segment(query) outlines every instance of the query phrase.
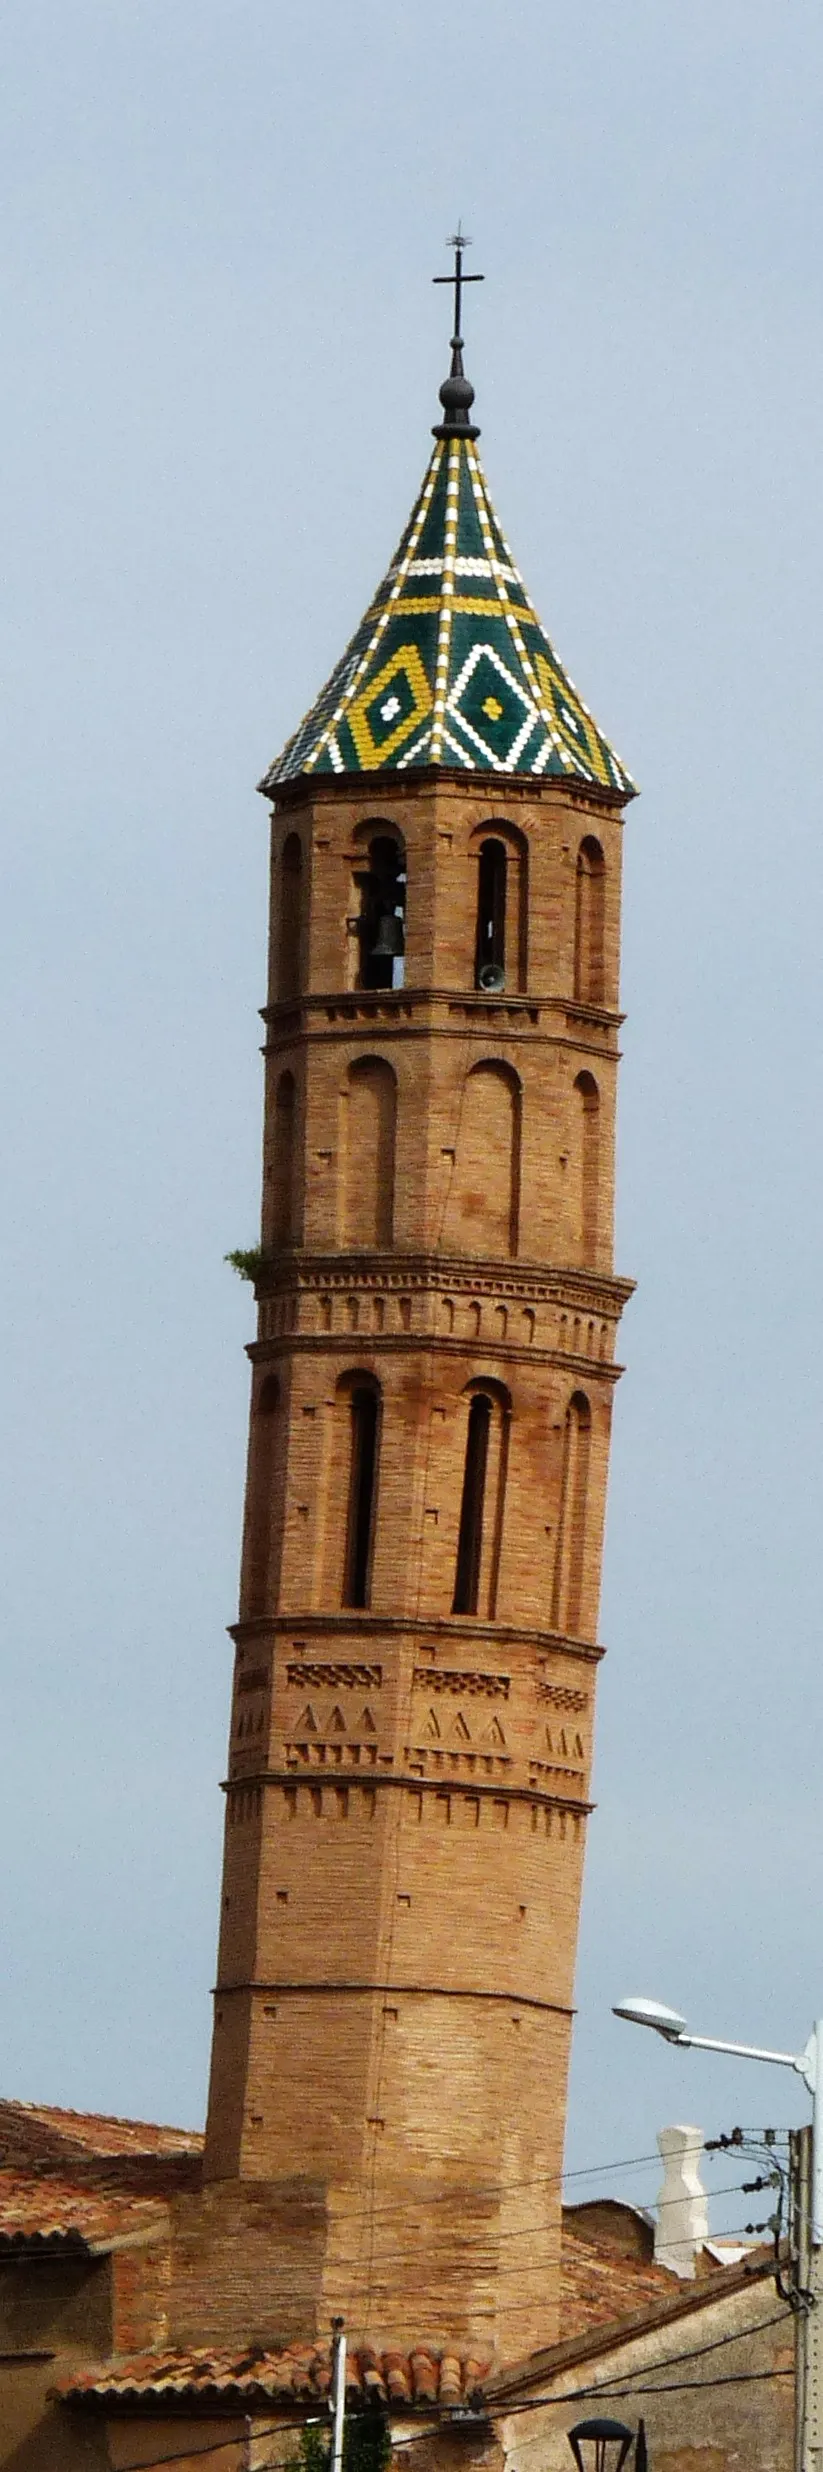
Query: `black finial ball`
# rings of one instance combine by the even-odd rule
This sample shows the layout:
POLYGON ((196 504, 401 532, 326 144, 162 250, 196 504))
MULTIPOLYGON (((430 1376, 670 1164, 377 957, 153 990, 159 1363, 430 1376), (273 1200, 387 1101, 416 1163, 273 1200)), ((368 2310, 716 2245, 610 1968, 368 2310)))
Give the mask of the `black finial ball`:
POLYGON ((452 340, 452 366, 449 375, 438 390, 444 418, 435 428, 433 434, 438 437, 458 436, 473 440, 481 433, 471 421, 470 414, 474 399, 474 389, 463 372, 461 339, 456 335, 452 340))
POLYGON ((439 390, 439 399, 446 415, 463 412, 468 413, 474 401, 474 388, 465 376, 452 374, 444 381, 439 390))

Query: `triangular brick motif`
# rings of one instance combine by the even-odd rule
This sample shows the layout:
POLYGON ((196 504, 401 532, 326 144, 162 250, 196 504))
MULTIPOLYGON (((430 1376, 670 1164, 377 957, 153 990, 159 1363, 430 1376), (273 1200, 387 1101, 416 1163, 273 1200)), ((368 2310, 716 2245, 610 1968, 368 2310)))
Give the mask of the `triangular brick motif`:
POLYGON ((363 1711, 361 1721, 361 1725, 364 1732, 373 1733, 377 1731, 376 1722, 368 1705, 363 1711))
POLYGON ((346 1731, 346 1723, 341 1709, 338 1704, 333 1710, 329 1722, 329 1731, 338 1733, 346 1731))
POLYGON ((484 1744, 489 1744, 499 1747, 505 1747, 506 1739, 503 1729, 498 1718, 494 1716, 491 1721, 482 1738, 484 1744))
POLYGON ((435 1711, 431 1708, 422 1729, 423 1739, 431 1741, 440 1741, 440 1726, 435 1711))
POLYGON ((308 1704, 298 1721, 296 1731, 316 1733, 319 1729, 312 1707, 308 1704))
POLYGON ((564 1760, 569 1757, 567 1736, 565 1730, 561 1728, 555 1735, 547 1726, 546 1731, 546 1746, 551 1756, 564 1760))
POLYGON ((451 1730, 453 1739, 466 1743, 471 1741, 470 1730, 465 1717, 459 1710, 451 1730))
POLYGON ((350 644, 310 711, 259 785, 270 796, 282 782, 313 773, 357 774, 422 767, 583 780, 623 800, 634 795, 634 785, 566 673, 540 623, 496 518, 474 439, 453 436, 437 439, 422 488, 396 554, 350 644))

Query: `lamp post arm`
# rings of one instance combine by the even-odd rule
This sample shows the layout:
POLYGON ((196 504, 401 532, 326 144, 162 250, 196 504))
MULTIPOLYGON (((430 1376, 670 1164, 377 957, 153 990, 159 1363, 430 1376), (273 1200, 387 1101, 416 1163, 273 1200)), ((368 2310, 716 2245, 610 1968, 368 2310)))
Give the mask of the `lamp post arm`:
POLYGON ((811 2212, 810 2234, 813 2250, 823 2249, 823 2065, 823 2019, 817 2021, 802 2054, 790 2054, 700 2036, 684 2031, 668 2038, 682 2047, 699 2048, 789 2067, 801 2077, 811 2094, 813 2108, 812 2133, 811 2212))
POLYGON ((812 2065, 808 2051, 799 2055, 743 2045, 739 2043, 682 2032, 669 2038, 681 2047, 699 2048, 789 2067, 801 2075, 813 2091, 812 2065))

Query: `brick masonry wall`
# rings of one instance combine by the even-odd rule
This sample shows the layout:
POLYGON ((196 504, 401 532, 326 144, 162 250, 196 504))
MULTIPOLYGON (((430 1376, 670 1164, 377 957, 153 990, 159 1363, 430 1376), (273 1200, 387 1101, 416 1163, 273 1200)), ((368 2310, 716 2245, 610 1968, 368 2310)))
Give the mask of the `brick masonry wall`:
POLYGON ((300 787, 274 816, 261 1275, 228 1781, 225 1865, 205 2176, 212 2185, 282 2189, 307 2176, 321 2193, 320 2230, 289 2271, 307 2336, 338 2305, 362 2337, 460 2336, 512 2359, 550 2337, 556 2312, 560 2187, 573 1976, 588 1787, 616 1325, 628 1289, 611 1268, 621 821, 612 804, 566 786, 508 782, 490 802, 485 784, 389 780, 300 787), (408 873, 405 985, 400 991, 357 987, 359 881, 374 831, 403 834, 408 873), (379 1396, 376 1511, 367 1608, 344 1607, 353 1388, 359 1381, 379 1396), (479 1389, 491 1405, 476 1614, 452 1612, 470 1402, 479 1389), (506 989, 498 999, 474 991, 479 846, 489 832, 508 849, 506 989), (579 851, 594 839, 604 866, 581 886, 579 851))

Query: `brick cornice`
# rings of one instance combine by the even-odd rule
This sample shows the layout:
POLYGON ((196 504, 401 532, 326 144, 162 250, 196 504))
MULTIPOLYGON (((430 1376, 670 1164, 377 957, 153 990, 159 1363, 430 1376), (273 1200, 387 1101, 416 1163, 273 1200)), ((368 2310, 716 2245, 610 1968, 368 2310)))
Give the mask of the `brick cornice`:
POLYGON ((597 1664, 606 1654, 605 1647, 541 1628, 525 1627, 494 1621, 479 1621, 474 1617, 429 1616, 418 1611, 397 1615, 346 1609, 328 1613, 299 1609, 249 1617, 227 1627, 228 1634, 238 1646, 260 1637, 285 1636, 296 1646, 296 1635, 341 1638, 346 1635, 373 1641, 382 1636, 404 1635, 430 1643, 436 1639, 452 1646, 459 1642, 465 1648, 488 1640, 495 1651, 507 1647, 534 1647, 542 1654, 553 1651, 588 1664, 597 1664))
POLYGON ((456 797, 462 804, 482 799, 490 820, 516 806, 567 808, 595 814, 609 811, 622 821, 622 811, 638 793, 634 789, 618 791, 603 784, 536 776, 473 770, 462 766, 418 766, 401 774, 396 768, 378 768, 362 776, 311 773, 260 791, 269 801, 273 815, 324 804, 348 803, 366 817, 375 812, 375 802, 404 805, 429 799, 437 791, 449 803, 456 797))
POLYGON ((444 1008, 477 1023, 484 1032, 500 1022, 499 1036, 510 1036, 506 1024, 511 1016, 527 1018, 536 1027, 543 1011, 571 1018, 607 1030, 620 1028, 626 1019, 623 1012, 546 990, 513 991, 492 997, 473 988, 406 987, 394 990, 345 989, 304 993, 298 1000, 291 998, 269 1003, 258 1009, 264 1024, 286 1030, 312 1015, 324 1015, 332 1023, 378 1022, 387 1030, 409 1034, 411 1015, 425 1007, 444 1008))
POLYGON ((338 1333, 309 1333, 291 1332, 249 1343, 246 1352, 253 1365, 279 1361, 290 1355, 342 1356, 351 1362, 353 1355, 360 1359, 389 1354, 417 1354, 494 1359, 509 1365, 523 1363, 555 1364, 579 1372, 591 1384, 595 1377, 615 1386, 625 1369, 612 1361, 586 1356, 578 1356, 534 1342, 520 1347, 501 1340, 473 1341, 442 1334, 402 1332, 346 1332, 338 1333))
POLYGON ((220 1780, 223 1793, 242 1791, 251 1787, 283 1786, 372 1791, 394 1789, 442 1797, 444 1793, 496 1803, 514 1801, 538 1807, 556 1809, 579 1818, 589 1816, 596 1806, 583 1798, 566 1796, 533 1785, 519 1786, 500 1778, 486 1782, 475 1777, 459 1778, 446 1771, 428 1779, 404 1767, 389 1775, 383 1770, 310 1769, 302 1766, 279 1768, 256 1767, 220 1780))
MULTIPOLYGON (((466 1050, 473 1043, 492 1053, 502 1052, 504 1056, 517 1046, 536 1051, 563 1050, 596 1058, 600 1065, 618 1066, 622 1053, 617 1047, 575 1033, 540 1028, 537 1012, 530 1029, 494 1028, 474 1020, 388 1022, 382 1019, 379 1024, 380 1042, 390 1046, 395 1040, 407 1047, 412 1043, 451 1041, 466 1050)), ((372 1040, 377 1030, 373 1017, 359 1020, 346 1019, 318 1026, 296 1024, 285 1029, 279 1038, 268 1038, 260 1048, 264 1057, 293 1052, 299 1046, 309 1047, 313 1042, 348 1047, 358 1031, 372 1040)), ((462 1009, 453 1003, 449 1009, 453 1014, 462 1009)))
POLYGON ((473 1296, 486 1294, 528 1302, 552 1302, 618 1318, 636 1288, 634 1280, 576 1265, 556 1266, 522 1260, 496 1260, 483 1256, 449 1255, 441 1251, 404 1253, 394 1248, 389 1252, 316 1253, 296 1248, 264 1256, 255 1283, 255 1292, 261 1299, 297 1290, 354 1289, 449 1292, 473 1296))

